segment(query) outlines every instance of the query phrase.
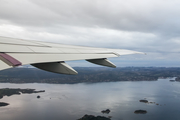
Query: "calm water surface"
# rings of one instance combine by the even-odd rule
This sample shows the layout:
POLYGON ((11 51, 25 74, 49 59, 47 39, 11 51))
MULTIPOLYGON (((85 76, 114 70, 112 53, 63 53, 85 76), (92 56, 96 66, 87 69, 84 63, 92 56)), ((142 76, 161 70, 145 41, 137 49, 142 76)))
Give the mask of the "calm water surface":
POLYGON ((93 115, 108 116, 112 116, 112 120, 176 120, 180 120, 180 82, 169 82, 169 79, 159 79, 158 81, 154 81, 126 82, 110 82, 106 83, 80 84, 40 84, 36 83, 32 84, 20 84, 0 83, 0 88, 33 88, 37 90, 44 90, 47 92, 43 93, 26 94, 20 95, 15 95, 8 97, 7 96, 0 100, 0 102, 6 102, 11 104, 5 107, 0 107, 0 120, 64 120, 76 120, 80 118, 86 114, 93 115), (158 103, 160 105, 152 104, 140 103, 139 100, 145 98, 149 101, 158 103), (148 114, 134 114, 134 110, 142 109, 147 110, 148 114), (110 114, 106 115, 101 113, 101 111, 107 109, 111 110, 110 114), (41 99, 37 99, 37 95, 41 95, 41 99))

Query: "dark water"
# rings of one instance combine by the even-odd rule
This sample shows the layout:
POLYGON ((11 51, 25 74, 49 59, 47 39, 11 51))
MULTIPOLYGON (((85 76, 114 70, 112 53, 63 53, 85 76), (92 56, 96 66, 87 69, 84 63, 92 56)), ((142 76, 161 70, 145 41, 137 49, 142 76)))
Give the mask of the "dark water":
POLYGON ((112 120, 180 120, 180 82, 169 82, 169 79, 159 79, 158 81, 154 81, 128 82, 118 82, 87 84, 37 84, 15 84, 1 83, 0 88, 33 88, 39 90, 45 90, 45 93, 40 93, 19 95, 15 95, 1 99, 0 98, 0 102, 6 102, 11 104, 5 107, 0 107, 0 120, 64 120, 75 120, 82 117, 86 114, 106 116, 112 116, 112 120), (139 100, 145 98, 149 101, 158 103, 160 105, 152 104, 140 103, 139 100), (134 114, 134 110, 142 109, 147 110, 148 114, 134 114), (110 114, 106 115, 101 113, 101 111, 107 109, 111 110, 110 114), (41 95, 41 99, 37 99, 37 95, 41 95))

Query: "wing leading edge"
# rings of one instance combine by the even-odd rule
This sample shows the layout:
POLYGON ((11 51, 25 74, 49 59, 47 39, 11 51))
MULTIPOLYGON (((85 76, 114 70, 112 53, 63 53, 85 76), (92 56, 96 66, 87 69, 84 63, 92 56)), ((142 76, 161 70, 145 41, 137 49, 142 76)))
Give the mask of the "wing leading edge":
POLYGON ((145 53, 135 51, 120 49, 112 49, 100 48, 88 47, 78 46, 59 44, 43 42, 33 41, 28 41, 20 39, 10 38, 4 37, 0 37, 0 70, 1 70, 18 66, 23 65, 30 64, 36 67, 47 71, 64 74, 77 74, 77 72, 63 61, 80 60, 85 60, 92 63, 105 66, 112 67, 116 67, 113 63, 108 60, 107 59, 107 58, 114 57, 118 57, 122 55, 135 54, 143 54, 145 53))

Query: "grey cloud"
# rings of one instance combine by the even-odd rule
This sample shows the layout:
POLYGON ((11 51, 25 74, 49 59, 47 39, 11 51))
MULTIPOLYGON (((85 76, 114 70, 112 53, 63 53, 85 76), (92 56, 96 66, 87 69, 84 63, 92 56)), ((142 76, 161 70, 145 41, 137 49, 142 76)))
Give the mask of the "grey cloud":
MULTIPOLYGON (((179 15, 180 7, 179 8, 180 0, 135 0, 95 0, 12 0, 0 0, 0 35, 40 40, 59 42, 69 44, 92 46, 100 47, 121 48, 142 51, 148 53, 149 56, 138 57, 145 60, 150 59, 175 59, 179 59, 180 45, 180 23, 179 25, 180 17, 179 15), (7 30, 12 27, 16 29, 7 30)), ((133 59, 134 56, 129 58, 129 59, 133 59)))
POLYGON ((15 0, 11 1, 9 0, 5 1, 1 1, 0 8, 0 18, 6 20, 7 20, 13 23, 17 24, 21 26, 34 26, 32 27, 40 26, 44 26, 53 25, 53 22, 49 22, 52 20, 57 20, 58 18, 58 16, 54 13, 48 10, 40 8, 36 5, 32 3, 27 0, 15 0), (50 24, 47 24, 48 23, 50 24))
POLYGON ((78 26, 93 27, 97 26, 107 28, 121 30, 133 31, 146 32, 157 32, 162 33, 165 31, 169 32, 170 30, 174 32, 169 34, 173 35, 172 36, 176 35, 179 31, 179 27, 178 23, 180 18, 178 13, 179 9, 180 9, 178 5, 180 2, 175 0, 176 1, 162 0, 148 0, 144 1, 140 0, 135 1, 131 0, 124 1, 122 0, 74 0, 76 1, 69 0, 63 1, 65 0, 42 0, 44 1, 38 0, 16 0, 10 1, 8 0, 3 2, 0 6, 0 11, 1 16, 5 19, 11 19, 15 22, 19 24, 39 26, 40 25, 48 26, 61 24, 78 26))
POLYGON ((47 9, 52 12, 60 16, 59 23, 62 22, 63 24, 79 26, 87 26, 92 27, 96 26, 120 30, 134 31, 147 32, 154 32, 165 33, 169 32, 173 36, 177 35, 180 29, 178 23, 180 18, 178 11, 180 10, 179 6, 178 6, 180 2, 175 0, 176 1, 162 0, 148 0, 144 1, 140 0, 135 1, 131 0, 124 1, 122 0, 86 0, 88 1, 81 0, 71 1, 73 0, 59 1, 55 0, 51 1, 47 1, 43 2, 35 0, 31 0, 34 4, 38 5, 42 8, 47 9))

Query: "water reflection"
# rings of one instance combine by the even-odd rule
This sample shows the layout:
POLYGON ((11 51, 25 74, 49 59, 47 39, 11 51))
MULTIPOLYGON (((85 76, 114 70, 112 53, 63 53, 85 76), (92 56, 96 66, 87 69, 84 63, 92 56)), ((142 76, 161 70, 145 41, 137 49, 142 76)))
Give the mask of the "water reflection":
POLYGON ((47 120, 51 119, 56 120, 75 120, 80 118, 86 114, 97 116, 106 116, 104 117, 112 116, 111 120, 131 120, 129 119, 138 120, 157 120, 162 119, 166 120, 173 119, 180 119, 179 113, 180 111, 178 106, 180 103, 180 93, 177 91, 180 91, 180 82, 169 82, 169 79, 165 80, 152 81, 128 82, 115 82, 105 83, 83 84, 35 84, 12 84, 6 83, 0 84, 0 88, 22 88, 20 89, 30 88, 38 90, 45 90, 46 92, 40 94, 40 99, 37 99, 37 94, 27 94, 19 96, 15 95, 8 97, 3 97, 3 101, 11 104, 6 107, 0 108, 0 120, 33 120, 41 120, 39 119, 47 120), (158 106, 154 104, 150 104, 140 103, 139 100, 145 98, 149 101, 156 102, 165 106, 158 106), (138 109, 147 110, 147 114, 142 115, 134 114, 134 110, 140 110, 138 109), (106 109, 110 109, 112 111, 107 115, 100 112, 106 109))

